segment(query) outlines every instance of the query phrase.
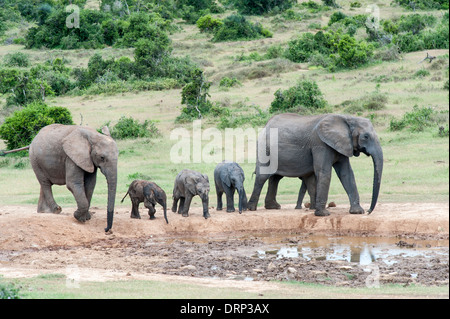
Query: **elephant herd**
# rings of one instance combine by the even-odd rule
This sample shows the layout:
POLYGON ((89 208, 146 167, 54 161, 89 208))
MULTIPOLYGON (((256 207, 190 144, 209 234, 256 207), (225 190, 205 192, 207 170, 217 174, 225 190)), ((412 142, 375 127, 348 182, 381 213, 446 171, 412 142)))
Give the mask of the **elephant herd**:
MULTIPOLYGON (((311 198, 311 209, 315 210, 315 216, 326 216, 330 213, 325 209, 333 167, 349 198, 351 214, 364 214, 360 200, 349 158, 353 156, 359 156, 361 152, 372 157, 374 168, 372 200, 368 213, 372 212, 377 202, 380 186, 383 167, 383 154, 379 140, 370 121, 364 118, 337 114, 306 116, 290 113, 274 115, 267 123, 265 128, 258 138, 258 147, 264 144, 265 149, 259 150, 256 159, 254 189, 248 202, 243 183, 245 178, 243 169, 236 163, 225 161, 217 165, 214 171, 214 179, 217 197, 217 210, 223 210, 222 196, 225 192, 227 213, 235 210, 233 199, 236 190, 238 194, 238 209, 240 214, 245 209, 256 210, 260 194, 264 184, 268 180, 268 189, 265 199, 265 209, 279 209, 280 205, 276 201, 278 183, 284 177, 296 177, 302 180, 296 208, 300 208, 303 197, 307 190, 311 198)), ((117 184, 118 147, 105 126, 100 133, 90 128, 71 125, 52 124, 42 128, 33 140, 29 148, 30 163, 40 184, 40 194, 37 211, 41 213, 61 213, 61 207, 56 204, 52 192, 52 185, 65 185, 72 192, 77 204, 74 216, 78 221, 85 222, 91 218, 89 209, 96 182, 96 177, 98 168, 105 176, 108 184, 107 225, 105 232, 112 228, 117 184)), ((185 168, 176 177, 174 182, 172 211, 187 217, 193 196, 199 195, 202 201, 204 218, 210 217, 208 210, 210 186, 208 176, 185 168)), ((142 201, 149 210, 150 219, 154 219, 156 202, 164 208, 164 217, 167 223, 167 196, 159 186, 152 182, 135 179, 131 184, 123 199, 129 194, 132 202, 131 218, 140 218, 138 206, 142 201)))

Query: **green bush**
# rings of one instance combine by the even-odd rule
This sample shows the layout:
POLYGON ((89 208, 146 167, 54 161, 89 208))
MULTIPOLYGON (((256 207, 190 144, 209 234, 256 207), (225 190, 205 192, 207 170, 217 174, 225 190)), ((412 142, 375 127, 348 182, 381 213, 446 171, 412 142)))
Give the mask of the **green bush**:
POLYGON ((14 52, 16 53, 11 53, 6 55, 3 60, 4 60, 4 64, 9 67, 16 67, 14 66, 21 67, 28 67, 30 64, 29 57, 27 54, 20 52, 14 52))
POLYGON ((402 6, 406 8, 411 10, 420 9, 426 10, 427 9, 433 9, 448 10, 449 8, 449 4, 448 0, 417 0, 413 1, 407 0, 393 0, 402 6))
POLYGON ((192 81, 184 86, 181 93, 182 99, 181 104, 187 106, 182 108, 181 115, 175 120, 178 122, 182 122, 191 121, 198 118, 201 118, 206 115, 210 112, 213 105, 208 99, 209 95, 209 89, 212 83, 205 80, 202 70, 196 70, 192 81))
MULTIPOLYGON (((111 136, 115 139, 119 139, 140 138, 144 137, 151 138, 156 137, 160 135, 160 133, 156 126, 154 121, 145 120, 143 123, 139 123, 139 121, 131 117, 121 117, 117 123, 117 124, 112 127, 111 132, 111 136)), ((109 123, 106 124, 109 125, 109 123)))
POLYGON ((390 120, 389 129, 392 131, 396 131, 401 130, 406 128, 413 132, 419 132, 423 131, 425 127, 428 127, 439 122, 436 118, 436 112, 430 107, 423 107, 419 108, 416 104, 411 112, 406 112, 400 120, 394 119, 390 120))
POLYGON ((271 12, 278 12, 283 11, 292 7, 297 1, 293 0, 234 0, 234 4, 238 11, 243 14, 254 15, 259 15, 271 12))
POLYGON ((240 15, 230 15, 223 20, 223 24, 214 32, 214 36, 212 41, 217 42, 256 39, 266 37, 272 37, 272 33, 263 27, 259 24, 255 24, 248 21, 244 16, 240 15))
POLYGON ((0 282, 0 299, 20 299, 19 290, 16 286, 11 283, 5 283, 1 281, 0 282))
POLYGON ((4 123, 0 127, 0 136, 6 143, 8 149, 14 149, 29 145, 39 130, 45 126, 56 123, 65 124, 73 124, 72 117, 68 109, 64 107, 50 107, 41 102, 34 102, 15 112, 12 115, 6 118, 4 123))
POLYGON ((304 33, 296 39, 290 41, 286 50, 285 56, 290 60, 294 62, 307 62, 314 56, 321 55, 321 59, 329 68, 334 69, 334 67, 351 68, 355 68, 368 62, 373 55, 374 47, 366 42, 357 40, 353 37, 347 34, 343 34, 339 31, 324 32, 320 31, 315 34, 309 33, 304 33), (327 56, 334 62, 331 64, 329 59, 324 59, 327 56))
POLYGON ((222 78, 219 84, 220 87, 226 88, 230 88, 236 86, 242 86, 242 84, 237 78, 233 77, 234 78, 225 77, 223 78, 222 78))
POLYGON ((327 104, 316 82, 308 80, 302 80, 297 83, 297 85, 288 89, 283 91, 280 89, 274 92, 275 98, 271 105, 268 112, 272 113, 281 111, 283 112, 295 109, 303 108, 315 110, 324 108, 327 104))
POLYGON ((201 32, 213 32, 217 29, 223 24, 222 20, 213 18, 211 15, 206 15, 199 18, 196 23, 201 32))

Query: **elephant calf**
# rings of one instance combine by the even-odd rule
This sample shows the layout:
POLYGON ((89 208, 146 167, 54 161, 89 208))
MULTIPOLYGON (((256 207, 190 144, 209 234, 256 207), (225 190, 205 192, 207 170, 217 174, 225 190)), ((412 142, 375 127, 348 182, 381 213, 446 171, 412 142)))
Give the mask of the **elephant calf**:
POLYGON ((203 215, 205 219, 209 218, 210 216, 208 209, 210 186, 208 176, 192 170, 184 169, 177 176, 175 180, 173 192, 173 202, 172 211, 177 212, 178 199, 180 202, 178 209, 178 213, 181 213, 183 217, 189 217, 188 213, 193 196, 199 195, 202 200, 203 210, 203 215))
POLYGON ((156 183, 148 181, 142 180, 134 180, 130 185, 127 192, 121 201, 121 204, 127 195, 129 195, 132 202, 131 218, 136 218, 140 219, 139 208, 139 203, 144 202, 144 207, 148 208, 148 212, 151 219, 155 219, 155 214, 156 212, 155 207, 156 203, 160 204, 163 208, 164 212, 164 218, 168 224, 167 213, 167 198, 165 193, 156 183))
POLYGON ((222 196, 224 192, 226 194, 227 206, 227 212, 235 212, 233 196, 236 189, 239 195, 239 201, 238 205, 239 213, 242 213, 242 211, 247 209, 247 198, 243 184, 245 179, 244 172, 242 168, 235 162, 224 161, 217 165, 214 171, 214 177, 217 196, 217 210, 222 210, 223 203, 222 202, 222 196))

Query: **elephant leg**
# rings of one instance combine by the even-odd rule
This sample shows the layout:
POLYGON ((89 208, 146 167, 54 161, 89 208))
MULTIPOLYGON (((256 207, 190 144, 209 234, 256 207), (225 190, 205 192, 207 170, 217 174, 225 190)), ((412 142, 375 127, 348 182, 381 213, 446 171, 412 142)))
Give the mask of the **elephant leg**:
POLYGON ((177 211, 177 206, 179 198, 174 197, 173 199, 172 212, 176 213, 177 211))
POLYGON ((234 204, 234 198, 235 188, 229 188, 225 187, 225 191, 227 204, 227 212, 233 212, 235 211, 234 204))
POLYGON ((316 178, 314 174, 313 174, 306 178, 304 178, 304 182, 306 185, 307 190, 310 197, 310 209, 315 209, 316 207, 316 178))
POLYGON ((220 211, 221 209, 222 211, 223 205, 222 198, 223 194, 223 191, 219 190, 220 189, 216 186, 217 201, 217 205, 216 210, 220 211))
POLYGON ((351 167, 350 162, 348 157, 344 157, 337 161, 333 166, 349 198, 350 203, 351 207, 349 212, 352 214, 364 214, 364 209, 360 205, 360 201, 359 194, 357 188, 353 171, 351 167))
POLYGON ((151 208, 150 207, 148 211, 149 217, 151 220, 156 219, 155 214, 156 213, 155 204, 151 204, 152 207, 151 208))
POLYGON ((89 207, 91 202, 96 183, 97 174, 96 170, 92 173, 86 174, 85 177, 85 181, 84 181, 86 197, 88 201, 89 207))
POLYGON ((304 196, 307 190, 307 187, 305 181, 300 178, 299 179, 303 181, 302 182, 301 187, 299 191, 297 203, 295 209, 300 209, 302 208, 302 204, 304 196))
POLYGON ((257 173, 255 177, 255 181, 253 191, 250 199, 248 202, 248 209, 254 212, 257 208, 257 206, 261 192, 262 189, 265 183, 270 176, 270 175, 265 174, 261 175, 262 174, 257 173))
POLYGON ((182 197, 181 196, 180 201, 178 209, 178 214, 181 214, 183 212, 185 201, 185 197, 182 197))
POLYGON ((279 181, 284 177, 280 175, 272 175, 269 179, 268 191, 267 192, 265 200, 265 208, 268 209, 280 209, 281 205, 276 201, 277 190, 279 181))
POLYGON ((131 213, 130 218, 139 219, 141 218, 139 211, 140 200, 136 197, 132 197, 131 199, 132 203, 132 209, 131 213))
POLYGON ((60 206, 56 204, 53 195, 51 186, 53 185, 45 183, 41 183, 40 194, 37 211, 39 213, 54 213, 59 214, 62 210, 60 206))
POLYGON ((335 155, 330 152, 328 152, 322 148, 318 148, 318 150, 313 150, 313 156, 314 170, 316 178, 316 195, 315 216, 327 216, 331 214, 325 209, 328 197, 329 190, 331 179, 332 167, 332 163, 329 163, 330 159, 335 155))
POLYGON ((184 201, 181 212, 183 217, 188 217, 189 215, 189 210, 191 202, 193 197, 192 195, 188 193, 188 194, 185 195, 184 201))
POLYGON ((68 157, 66 160, 66 186, 72 193, 77 203, 77 209, 74 213, 74 217, 81 222, 85 222, 91 218, 89 211, 89 201, 86 195, 85 182, 85 171, 80 168, 68 157))

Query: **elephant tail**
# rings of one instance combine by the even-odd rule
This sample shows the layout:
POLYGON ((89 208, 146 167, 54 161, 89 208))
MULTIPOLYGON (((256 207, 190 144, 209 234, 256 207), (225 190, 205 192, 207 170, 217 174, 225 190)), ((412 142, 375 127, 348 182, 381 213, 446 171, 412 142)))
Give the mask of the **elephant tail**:
POLYGON ((0 151, 0 156, 5 156, 7 154, 21 151, 26 150, 28 150, 30 147, 30 145, 17 149, 7 151, 1 150, 0 151))
POLYGON ((128 190, 127 192, 123 198, 122 198, 121 202, 122 204, 127 195, 129 195, 129 194, 128 190))

